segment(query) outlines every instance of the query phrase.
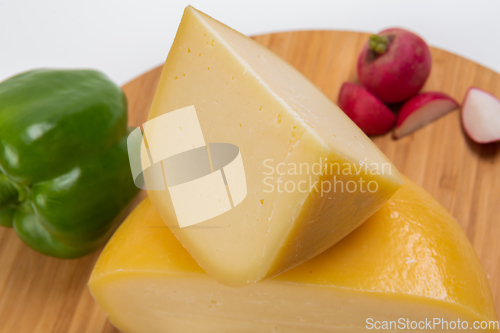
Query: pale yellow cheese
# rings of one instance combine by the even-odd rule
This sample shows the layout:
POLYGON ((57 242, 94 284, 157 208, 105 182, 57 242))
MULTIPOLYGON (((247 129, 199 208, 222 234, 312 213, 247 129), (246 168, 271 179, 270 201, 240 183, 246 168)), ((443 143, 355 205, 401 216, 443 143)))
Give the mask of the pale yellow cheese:
MULTIPOLYGON (((476 254, 456 221, 429 194, 408 179, 405 184, 388 203, 365 223, 333 247, 309 261, 281 275, 244 288, 226 287, 218 283, 201 269, 164 224, 149 200, 144 200, 121 226, 107 245, 94 268, 89 284, 92 295, 108 315, 112 323, 125 333, 232 333, 236 332, 355 333, 369 331, 370 325, 383 325, 392 321, 415 322, 439 320, 448 322, 449 327, 457 324, 457 320, 467 321, 467 325, 488 325, 491 329, 480 332, 494 332, 495 311, 489 285, 476 254)), ((456 332, 440 325, 431 330, 412 330, 416 332, 456 332)), ((399 332, 404 330, 394 329, 382 331, 399 332)))
MULTIPOLYGON (((188 228, 180 228, 169 191, 148 191, 151 201, 178 239, 203 269, 221 283, 232 286, 242 286, 282 272, 326 250, 360 225, 389 199, 403 183, 397 170, 376 147, 343 112, 297 71, 274 54, 254 41, 191 7, 187 7, 163 70, 149 116, 150 120, 169 112, 191 106, 195 107, 205 142, 235 144, 240 150, 246 177, 247 193, 245 199, 232 209, 223 214, 188 228)), ((201 207, 193 203, 192 212, 196 213, 201 207)))

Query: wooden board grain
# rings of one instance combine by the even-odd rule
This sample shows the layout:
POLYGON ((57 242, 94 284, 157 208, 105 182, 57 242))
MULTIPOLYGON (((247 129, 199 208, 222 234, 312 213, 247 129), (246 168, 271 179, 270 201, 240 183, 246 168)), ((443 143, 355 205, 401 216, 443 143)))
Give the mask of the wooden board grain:
MULTIPOLYGON (((410 136, 394 142, 389 135, 372 138, 401 172, 421 185, 439 200, 455 217, 471 241, 484 267, 494 294, 498 318, 500 314, 500 144, 478 145, 467 139, 461 128, 459 112, 453 112, 410 136)), ((76 260, 58 260, 38 254, 23 244, 10 229, 0 228, 0 333, 105 333, 118 332, 108 321, 104 313, 93 300, 87 289, 88 278, 100 251, 76 260)), ((358 52, 369 35, 360 33, 333 31, 306 31, 281 33, 258 36, 254 39, 273 50, 303 73, 335 102, 339 88, 344 81, 356 81, 355 65, 358 52)), ((468 87, 475 85, 500 97, 500 75, 471 61, 437 48, 432 48, 433 66, 431 75, 424 89, 442 91, 461 101, 468 87)), ((128 98, 130 125, 136 126, 142 123, 146 118, 161 71, 159 66, 123 86, 128 98)))

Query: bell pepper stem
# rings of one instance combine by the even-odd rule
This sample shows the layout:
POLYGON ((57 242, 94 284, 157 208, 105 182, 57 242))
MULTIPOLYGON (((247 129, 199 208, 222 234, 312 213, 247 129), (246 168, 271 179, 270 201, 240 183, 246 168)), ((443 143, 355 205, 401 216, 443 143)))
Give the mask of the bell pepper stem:
POLYGON ((19 194, 18 187, 14 185, 14 183, 1 174, 0 176, 0 208, 2 207, 10 204, 19 201, 19 194))

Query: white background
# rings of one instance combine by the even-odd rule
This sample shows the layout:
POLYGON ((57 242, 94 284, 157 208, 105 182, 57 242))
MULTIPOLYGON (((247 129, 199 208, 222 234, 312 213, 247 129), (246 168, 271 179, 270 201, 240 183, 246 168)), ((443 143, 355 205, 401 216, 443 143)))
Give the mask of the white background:
POLYGON ((431 44, 467 57, 500 72, 500 0, 304 0, 252 0, 248 1, 226 0, 209 1, 197 0, 188 1, 150 0, 90 0, 82 1, 60 0, 0 0, 0 81, 18 72, 40 67, 65 67, 94 68, 103 71, 118 83, 122 84, 145 71, 162 63, 167 55, 185 6, 190 4, 228 25, 248 35, 290 30, 311 29, 333 29, 376 32, 386 27, 397 26, 405 27, 417 32, 431 44))

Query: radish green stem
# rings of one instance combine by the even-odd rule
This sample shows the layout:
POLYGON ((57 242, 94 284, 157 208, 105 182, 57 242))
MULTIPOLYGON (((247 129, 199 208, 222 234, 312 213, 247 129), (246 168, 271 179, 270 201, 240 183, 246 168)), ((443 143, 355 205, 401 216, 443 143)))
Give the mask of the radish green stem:
POLYGON ((371 35, 369 41, 369 47, 374 53, 378 54, 382 54, 386 52, 388 47, 389 40, 387 36, 371 35))

